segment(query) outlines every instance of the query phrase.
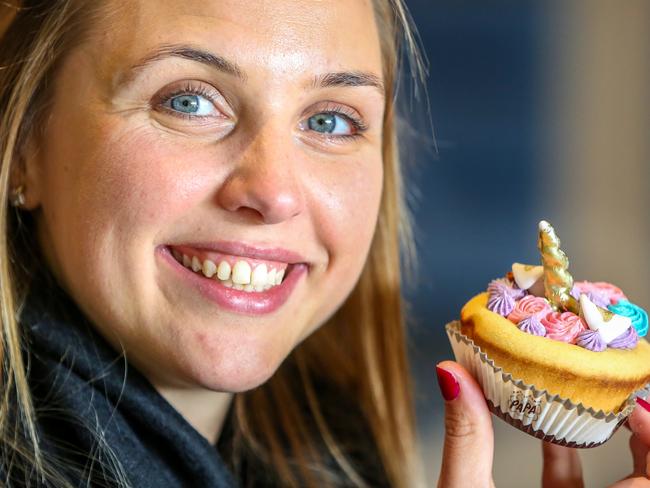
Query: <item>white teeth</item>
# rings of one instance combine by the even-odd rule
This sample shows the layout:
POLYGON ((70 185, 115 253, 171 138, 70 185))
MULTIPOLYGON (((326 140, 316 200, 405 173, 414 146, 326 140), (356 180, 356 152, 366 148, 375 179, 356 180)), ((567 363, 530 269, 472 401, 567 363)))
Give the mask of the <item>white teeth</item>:
POLYGON ((270 288, 270 287, 275 285, 275 282, 277 270, 273 268, 268 272, 266 285, 270 288))
POLYGON ((277 285, 281 284, 285 273, 285 270, 279 270, 276 275, 275 284, 277 285))
POLYGON ((235 265, 231 267, 230 263, 226 261, 222 261, 217 265, 214 261, 207 259, 202 262, 197 256, 191 257, 176 250, 172 250, 174 257, 186 267, 191 269, 195 272, 201 272, 205 277, 218 279, 225 287, 241 290, 248 292, 262 292, 282 283, 285 271, 274 268, 269 269, 268 265, 263 263, 256 266, 254 270, 251 269, 251 265, 246 261, 236 261, 235 265))
POLYGON ((217 271, 217 267, 215 263, 213 261, 209 260, 205 260, 203 263, 202 269, 203 273, 206 277, 211 278, 217 271))
POLYGON ((267 280, 267 274, 268 276, 267 268, 266 264, 259 264, 253 271, 251 277, 251 284, 255 287, 262 287, 266 284, 267 280))
POLYGON ((238 284, 245 285, 250 284, 251 276, 251 268, 247 261, 237 261, 234 266, 232 272, 232 279, 233 283, 238 284))
POLYGON ((229 279, 230 277, 231 272, 231 268, 230 264, 226 261, 222 261, 219 265, 218 267, 217 274, 218 279, 224 281, 229 279))

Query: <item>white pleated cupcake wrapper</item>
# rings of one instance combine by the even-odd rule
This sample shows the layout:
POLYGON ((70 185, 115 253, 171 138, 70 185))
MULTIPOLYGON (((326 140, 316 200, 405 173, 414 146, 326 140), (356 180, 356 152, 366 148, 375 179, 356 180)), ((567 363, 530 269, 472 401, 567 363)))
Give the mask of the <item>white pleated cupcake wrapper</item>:
POLYGON ((650 385, 630 395, 618 413, 598 411, 580 404, 576 404, 516 379, 499 367, 470 339, 460 332, 460 322, 454 321, 445 326, 457 361, 471 373, 481 386, 492 412, 510 424, 527 433, 543 440, 566 446, 583 448, 594 447, 607 441, 622 424, 634 408, 636 395, 644 398, 648 396, 650 385))

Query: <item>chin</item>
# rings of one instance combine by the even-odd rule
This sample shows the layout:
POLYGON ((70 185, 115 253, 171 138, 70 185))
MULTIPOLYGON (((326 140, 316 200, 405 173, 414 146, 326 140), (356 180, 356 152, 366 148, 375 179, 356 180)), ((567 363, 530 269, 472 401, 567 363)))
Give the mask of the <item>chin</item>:
POLYGON ((212 371, 199 371, 195 381, 205 388, 214 391, 237 393, 244 392, 255 388, 263 384, 270 379, 277 370, 280 364, 274 367, 268 367, 263 369, 257 368, 248 368, 244 367, 234 372, 226 371, 219 367, 212 371))
POLYGON ((197 383, 203 387, 211 390, 235 393, 243 392, 256 388, 270 379, 280 366, 290 351, 285 354, 280 354, 269 347, 263 348, 246 347, 242 345, 223 352, 215 352, 211 354, 204 354, 202 358, 193 357, 187 358, 189 363, 189 375, 193 383, 197 383))

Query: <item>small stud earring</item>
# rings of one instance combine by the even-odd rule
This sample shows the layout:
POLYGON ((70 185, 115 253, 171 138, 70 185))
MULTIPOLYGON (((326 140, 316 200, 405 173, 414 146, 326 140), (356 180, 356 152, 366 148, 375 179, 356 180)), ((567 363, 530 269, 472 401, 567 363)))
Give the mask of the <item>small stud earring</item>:
POLYGON ((10 200, 11 205, 15 207, 21 207, 25 204, 24 186, 20 185, 12 190, 10 200))

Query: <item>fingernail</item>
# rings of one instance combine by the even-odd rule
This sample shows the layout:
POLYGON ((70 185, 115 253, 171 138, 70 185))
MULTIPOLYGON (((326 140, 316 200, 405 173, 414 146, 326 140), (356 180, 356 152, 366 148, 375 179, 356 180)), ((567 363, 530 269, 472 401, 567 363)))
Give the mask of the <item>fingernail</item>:
POLYGON ((647 411, 650 412, 650 403, 643 399, 639 397, 636 397, 636 402, 647 411))
POLYGON ((458 397, 460 390, 460 386, 454 374, 444 369, 439 366, 436 366, 437 376, 439 385, 442 395, 446 401, 451 401, 458 397))

